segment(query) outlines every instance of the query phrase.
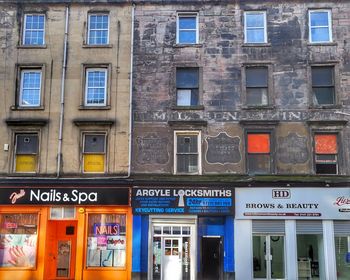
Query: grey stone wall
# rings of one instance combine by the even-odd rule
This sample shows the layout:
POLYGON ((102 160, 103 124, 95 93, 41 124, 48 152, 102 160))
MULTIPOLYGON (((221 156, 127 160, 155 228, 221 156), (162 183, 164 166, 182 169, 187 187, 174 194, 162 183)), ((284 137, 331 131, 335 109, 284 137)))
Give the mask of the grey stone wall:
POLYGON ((135 13, 134 72, 133 104, 134 108, 133 171, 137 173, 173 173, 173 152, 174 130, 200 130, 202 134, 202 164, 203 174, 221 173, 246 174, 244 132, 246 128, 266 128, 266 124, 273 121, 274 141, 274 173, 279 174, 308 174, 313 173, 312 131, 319 129, 330 131, 338 131, 340 136, 340 174, 350 174, 344 167, 349 161, 349 128, 346 123, 350 116, 342 115, 337 111, 349 112, 350 74, 350 1, 234 1, 202 2, 186 4, 180 1, 169 1, 161 5, 145 2, 141 5, 137 4, 135 13), (262 64, 269 66, 271 85, 271 106, 263 109, 250 109, 245 104, 242 71, 245 65, 262 64), (176 67, 199 67, 202 74, 201 108, 194 110, 185 110, 174 107, 176 100, 175 77, 176 67), (335 65, 335 77, 337 104, 328 108, 312 107, 310 65, 328 63, 335 65), (333 42, 326 44, 310 44, 308 40, 308 10, 318 8, 331 9, 333 42), (260 46, 244 45, 243 13, 250 10, 265 10, 267 15, 267 31, 268 43, 260 46), (199 12, 199 45, 181 47, 176 44, 176 17, 178 11, 199 12), (145 151, 139 139, 145 139, 152 135, 154 146, 153 151, 159 159, 139 162, 139 158, 145 158, 145 151), (216 144, 220 142, 230 143, 231 150, 224 156, 224 149, 216 144), (220 160, 213 160, 213 154, 222 155, 220 160))

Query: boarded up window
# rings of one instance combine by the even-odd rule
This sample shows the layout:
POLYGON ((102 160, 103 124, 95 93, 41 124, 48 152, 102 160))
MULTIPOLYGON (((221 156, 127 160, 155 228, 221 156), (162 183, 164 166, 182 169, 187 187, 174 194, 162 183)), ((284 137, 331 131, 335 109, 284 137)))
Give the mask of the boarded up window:
POLYGON ((105 142, 106 135, 102 134, 85 134, 84 137, 84 141, 83 160, 84 164, 83 165, 83 169, 85 173, 101 173, 105 171, 105 152, 106 140, 105 142))
POLYGON ((15 172, 25 172, 23 173, 32 172, 36 172, 38 163, 38 134, 17 134, 16 137, 16 145, 15 168, 15 172))
POLYGON ((248 173, 261 174, 271 173, 271 160, 270 149, 271 151, 270 142, 270 133, 247 133, 247 159, 248 173))
POLYGON ((315 135, 315 149, 317 154, 336 154, 337 152, 337 135, 328 135, 318 134, 320 135, 315 135))
POLYGON ((338 155, 337 134, 315 134, 314 138, 315 148, 315 170, 316 174, 338 174, 338 155))
POLYGON ((266 153, 270 153, 270 135, 268 134, 248 134, 248 153, 255 153, 259 154, 266 153))

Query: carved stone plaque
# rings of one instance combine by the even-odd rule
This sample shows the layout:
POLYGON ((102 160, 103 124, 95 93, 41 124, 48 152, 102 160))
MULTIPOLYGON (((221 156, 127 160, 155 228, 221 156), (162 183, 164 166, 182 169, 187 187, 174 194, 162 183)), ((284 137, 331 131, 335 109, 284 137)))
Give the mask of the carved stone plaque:
POLYGON ((208 147, 206 154, 206 158, 208 163, 219 163, 223 164, 228 163, 237 163, 241 161, 241 154, 239 150, 240 138, 238 137, 229 137, 226 133, 222 132, 218 136, 212 137, 208 136, 206 139, 208 147))
POLYGON ((309 157, 309 153, 307 145, 307 138, 300 136, 293 132, 294 133, 290 133, 285 137, 278 137, 278 149, 277 153, 280 162, 287 164, 299 164, 306 163, 309 157))
POLYGON ((169 161, 169 157, 167 149, 168 139, 159 137, 157 134, 150 134, 143 137, 137 137, 136 142, 137 142, 136 153, 137 157, 136 159, 139 164, 165 164, 169 161))

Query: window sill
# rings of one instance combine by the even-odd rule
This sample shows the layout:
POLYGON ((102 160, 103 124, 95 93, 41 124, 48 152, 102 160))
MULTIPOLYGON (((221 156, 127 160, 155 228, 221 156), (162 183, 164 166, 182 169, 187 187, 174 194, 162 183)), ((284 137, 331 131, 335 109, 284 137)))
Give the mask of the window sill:
POLYGON ((94 45, 84 44, 83 43, 82 48, 113 48, 113 45, 112 44, 98 45, 94 45))
POLYGON ((47 45, 45 44, 43 45, 18 45, 17 48, 20 49, 46 49, 47 47, 47 45))
POLYGON ((197 172, 195 173, 174 173, 174 175, 185 176, 190 176, 203 175, 201 173, 197 172))
POLYGON ((174 106, 170 108, 173 110, 204 110, 204 106, 202 105, 197 105, 195 106, 174 106))
POLYGON ((340 109, 343 107, 339 104, 336 104, 332 105, 311 105, 310 104, 309 109, 316 109, 314 110, 319 109, 340 109))
POLYGON ((16 106, 12 106, 9 108, 13 111, 41 111, 45 110, 44 106, 30 107, 24 107, 16 106))
POLYGON ((175 48, 190 48, 188 47, 197 48, 202 48, 203 46, 204 45, 200 43, 192 44, 185 44, 177 43, 172 46, 175 48))
POLYGON ((82 105, 77 109, 82 110, 110 110, 111 108, 111 106, 110 105, 104 106, 86 106, 82 105))
POLYGON ((314 43, 310 42, 306 44, 309 46, 336 46, 339 44, 336 42, 316 42, 314 43))
POLYGON ((271 43, 245 43, 241 46, 244 47, 271 47, 271 43))
POLYGON ((244 110, 271 110, 276 109, 276 107, 272 105, 260 105, 262 106, 257 105, 255 106, 242 106, 241 109, 244 110))

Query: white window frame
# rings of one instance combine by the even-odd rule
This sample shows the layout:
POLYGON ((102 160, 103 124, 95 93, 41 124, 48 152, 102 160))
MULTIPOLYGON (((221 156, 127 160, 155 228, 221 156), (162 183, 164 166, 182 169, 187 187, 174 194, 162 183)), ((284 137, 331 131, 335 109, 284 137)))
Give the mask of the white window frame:
MULTIPOLYGON (((99 45, 103 46, 104 45, 108 45, 109 43, 110 24, 110 17, 108 13, 89 13, 88 16, 87 33, 87 44, 90 45, 95 45, 99 46, 99 45), (107 42, 103 44, 91 44, 90 41, 90 33, 91 29, 90 28, 91 16, 107 16, 108 18, 107 36, 107 42)), ((92 30, 102 31, 106 29, 104 29, 94 29, 92 30)))
POLYGON ((201 131, 197 130, 193 130, 188 131, 174 131, 174 174, 189 175, 201 175, 202 173, 202 160, 201 141, 201 131), (179 135, 187 135, 192 136, 196 135, 197 137, 197 143, 198 161, 197 163, 198 167, 198 171, 193 173, 182 173, 177 171, 177 136, 179 135))
POLYGON ((25 14, 24 17, 23 35, 22 41, 22 45, 35 46, 41 46, 45 45, 45 35, 46 23, 46 19, 45 14, 37 14, 34 13, 30 14, 25 14), (43 16, 44 18, 44 23, 43 30, 41 29, 27 29, 30 30, 43 31, 43 43, 41 44, 27 44, 25 43, 26 35, 26 30, 27 16, 43 16))
MULTIPOLYGON (((178 44, 189 45, 194 44, 198 44, 199 40, 199 18, 198 13, 194 12, 180 12, 182 13, 177 13, 176 33, 176 43, 178 44), (185 18, 187 17, 196 17, 196 30, 195 28, 196 36, 196 42, 194 43, 182 43, 179 41, 180 37, 180 18, 185 18)), ((181 29, 184 31, 194 31, 194 29, 181 29)))
POLYGON ((244 43, 249 44, 266 44, 267 42, 267 20, 266 11, 245 11, 244 14, 244 43), (250 29, 247 26, 247 15, 249 15, 250 14, 262 14, 264 19, 264 26, 262 27, 254 27, 255 29, 257 28, 264 29, 264 38, 263 42, 248 42, 247 31, 247 29, 250 29))
POLYGON ((332 33, 332 17, 331 10, 327 9, 314 9, 308 11, 309 21, 308 19, 309 29, 309 42, 317 44, 318 43, 328 43, 333 42, 332 33), (328 16, 328 26, 320 26, 312 27, 311 24, 311 14, 317 12, 326 12, 328 16), (329 41, 312 41, 312 36, 311 29, 314 28, 326 28, 324 27, 328 27, 329 39, 329 41))
POLYGON ((107 96, 108 78, 108 69, 106 68, 100 68, 96 67, 98 68, 86 68, 85 71, 85 85, 84 102, 84 106, 89 107, 102 107, 106 106, 107 102, 107 96), (97 103, 90 104, 86 101, 88 101, 88 88, 89 90, 88 83, 88 73, 91 72, 95 72, 93 71, 105 72, 105 77, 104 96, 104 102, 100 104, 95 104, 97 103))
POLYGON ((41 101, 42 83, 42 69, 21 69, 20 72, 20 92, 19 96, 18 105, 20 107, 40 107, 41 105, 41 101), (27 73, 34 73, 32 72, 39 73, 40 73, 39 95, 39 100, 38 104, 29 104, 27 105, 22 103, 23 93, 24 87, 23 89, 24 78, 24 74, 27 73))

